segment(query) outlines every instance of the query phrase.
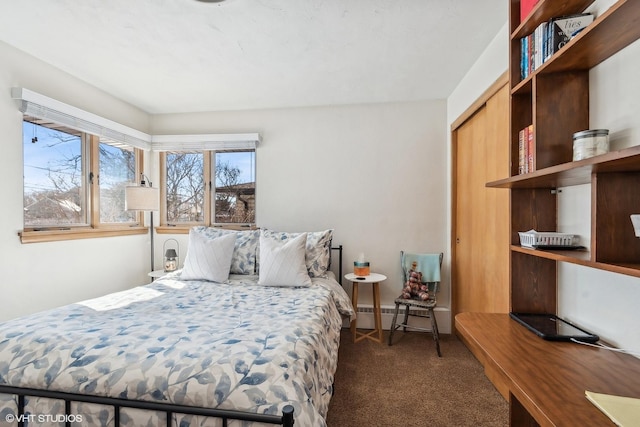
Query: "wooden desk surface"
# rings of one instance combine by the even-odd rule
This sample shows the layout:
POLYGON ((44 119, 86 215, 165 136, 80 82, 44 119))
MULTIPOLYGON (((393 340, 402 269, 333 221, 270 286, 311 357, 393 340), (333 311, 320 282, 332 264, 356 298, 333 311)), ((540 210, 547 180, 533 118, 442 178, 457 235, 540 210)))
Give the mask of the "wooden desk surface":
MULTIPOLYGON (((520 404, 542 426, 614 426, 609 418, 585 398, 585 390, 601 393, 640 398, 640 359, 630 355, 568 342, 554 342, 541 339, 505 314, 481 313, 459 313, 455 319, 456 328, 460 337, 483 365, 488 376, 504 396, 508 398, 509 391, 519 402, 511 402, 512 413, 520 404)), ((519 425, 512 418, 512 425, 519 425)))

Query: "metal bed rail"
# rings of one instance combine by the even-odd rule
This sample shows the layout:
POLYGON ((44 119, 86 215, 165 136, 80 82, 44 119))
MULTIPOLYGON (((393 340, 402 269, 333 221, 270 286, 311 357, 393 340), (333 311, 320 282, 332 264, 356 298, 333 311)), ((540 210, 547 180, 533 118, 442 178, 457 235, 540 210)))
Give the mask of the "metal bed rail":
POLYGON ((342 284, 343 268, 343 245, 339 245, 334 247, 333 246, 329 249, 338 251, 339 255, 338 264, 338 274, 337 281, 341 286, 342 284))
POLYGON ((65 401, 65 426, 70 427, 72 417, 71 402, 77 402, 99 404, 114 407, 114 421, 115 427, 120 427, 120 408, 130 408, 162 412, 166 413, 166 427, 172 427, 173 414, 193 415, 217 418, 222 420, 223 427, 227 427, 229 420, 251 421, 284 426, 285 427, 294 427, 294 408, 290 405, 284 405, 281 416, 276 415, 262 414, 231 410, 216 409, 175 404, 117 398, 101 396, 86 395, 74 393, 0 385, 0 393, 18 396, 18 414, 15 418, 19 427, 24 427, 29 418, 25 413, 25 396, 41 397, 65 401))

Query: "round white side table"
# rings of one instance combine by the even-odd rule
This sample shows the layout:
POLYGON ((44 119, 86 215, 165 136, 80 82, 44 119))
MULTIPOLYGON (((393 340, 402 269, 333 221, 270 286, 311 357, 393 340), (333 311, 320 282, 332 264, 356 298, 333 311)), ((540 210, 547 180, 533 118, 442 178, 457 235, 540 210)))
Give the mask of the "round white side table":
POLYGON ((380 300, 379 283, 387 279, 385 275, 376 273, 372 273, 366 276, 358 276, 350 272, 343 277, 352 283, 352 303, 355 311, 357 312, 358 286, 361 283, 372 284, 373 299, 374 329, 368 332, 362 332, 357 330, 357 317, 352 321, 350 326, 354 342, 358 342, 364 339, 368 339, 382 344, 383 339, 381 315, 381 307, 380 300))
POLYGON ((161 269, 159 270, 155 270, 148 273, 148 276, 152 277, 153 279, 154 280, 158 278, 160 278, 166 275, 168 273, 161 269))

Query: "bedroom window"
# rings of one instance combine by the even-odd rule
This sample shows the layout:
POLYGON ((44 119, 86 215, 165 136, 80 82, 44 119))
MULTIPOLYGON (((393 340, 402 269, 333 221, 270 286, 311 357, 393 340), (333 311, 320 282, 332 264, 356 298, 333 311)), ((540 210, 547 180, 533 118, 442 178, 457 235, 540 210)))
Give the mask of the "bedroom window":
POLYGON ((99 175, 98 185, 99 189, 99 202, 100 206, 99 213, 100 223, 108 224, 131 223, 136 221, 136 212, 125 210, 125 187, 136 181, 136 149, 101 138, 98 147, 99 175))
POLYGON ((213 224, 255 224, 255 190, 256 186, 255 171, 255 149, 246 151, 217 151, 213 153, 214 159, 213 165, 215 181, 213 203, 213 224))
POLYGON ((138 221, 135 212, 124 211, 124 187, 136 181, 136 170, 141 158, 141 151, 127 145, 47 121, 25 115, 23 122, 24 185, 23 190, 23 207, 24 229, 21 236, 23 242, 45 241, 104 236, 118 232, 118 228, 132 235, 132 226, 138 221))
POLYGON ((175 151, 160 153, 160 162, 163 173, 163 181, 161 185, 164 190, 164 199, 161 204, 164 208, 165 225, 170 227, 200 225, 235 226, 255 225, 255 149, 235 149, 233 150, 175 151))
POLYGON ((87 198, 83 158, 86 157, 83 133, 69 129, 43 125, 25 120, 23 124, 24 180, 24 228, 75 226, 88 224, 87 207, 87 198))
POLYGON ((198 224, 204 221, 204 163, 204 153, 178 152, 166 153, 165 181, 166 185, 166 203, 162 203, 166 206, 166 216, 168 224, 198 224))

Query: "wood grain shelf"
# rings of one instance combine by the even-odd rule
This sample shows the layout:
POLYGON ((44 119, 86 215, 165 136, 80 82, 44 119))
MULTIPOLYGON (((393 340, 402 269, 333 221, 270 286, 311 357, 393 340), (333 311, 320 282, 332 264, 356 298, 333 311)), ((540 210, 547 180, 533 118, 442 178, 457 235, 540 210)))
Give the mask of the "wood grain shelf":
POLYGON ((552 18, 572 14, 578 11, 583 11, 596 0, 567 0, 563 1, 551 0, 539 0, 534 7, 524 22, 519 23, 519 6, 520 2, 511 0, 511 17, 512 29, 511 38, 516 39, 524 37, 533 32, 539 24, 547 21, 552 18), (517 3, 517 7, 515 7, 514 3, 517 3))
POLYGON ((532 173, 517 175, 507 178, 487 183, 486 187, 499 188, 547 188, 552 189, 569 186, 591 183, 593 173, 622 172, 640 172, 640 146, 635 146, 630 148, 609 153, 574 162, 565 163, 538 170, 532 173))
POLYGON ((585 398, 585 390, 609 394, 633 397, 640 397, 640 360, 630 355, 617 353, 606 349, 589 347, 574 343, 543 340, 505 314, 485 313, 460 313, 455 318, 457 334, 484 367, 486 374, 505 398, 511 402, 510 424, 514 426, 613 426, 608 417, 585 398))
POLYGON ((539 68, 536 72, 537 74, 554 73, 571 70, 589 70, 617 53, 624 48, 640 38, 640 21, 637 16, 640 5, 636 0, 626 0, 617 2, 595 20, 539 68))
POLYGON ((531 249, 516 245, 511 245, 511 251, 546 259, 574 264, 612 272, 636 277, 640 277, 640 263, 609 263, 592 261, 590 252, 586 250, 547 250, 531 249))

